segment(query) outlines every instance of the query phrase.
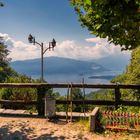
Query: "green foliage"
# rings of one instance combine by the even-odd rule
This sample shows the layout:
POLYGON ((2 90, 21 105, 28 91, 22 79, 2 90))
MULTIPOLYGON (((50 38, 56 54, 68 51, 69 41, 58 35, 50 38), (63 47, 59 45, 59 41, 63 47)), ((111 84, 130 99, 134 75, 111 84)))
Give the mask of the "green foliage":
MULTIPOLYGON (((58 104, 60 105, 56 105, 56 111, 61 112, 65 112, 66 110, 66 105, 58 104)), ((56 93, 52 93, 56 95, 54 96, 55 98, 56 99, 65 100, 65 97, 60 95, 61 94, 56 93)))
POLYGON ((113 91, 111 90, 105 89, 101 89, 96 91, 90 92, 90 93, 86 95, 86 99, 87 99, 91 100, 89 99, 96 100, 94 99, 99 100, 113 100, 114 95, 113 97, 113 91))
MULTIPOLYGON (((140 84, 140 47, 137 48, 132 51, 130 64, 126 67, 126 69, 123 73, 112 80, 113 83, 131 84, 140 84)), ((128 90, 130 89, 125 89, 121 90, 122 95, 121 99, 124 100, 139 101, 140 99, 140 89, 132 90, 133 89, 128 90)), ((132 112, 139 112, 139 108, 137 107, 123 107, 123 110, 126 110, 132 112)))
MULTIPOLYGON (((83 100, 84 99, 83 95, 83 91, 82 93, 81 89, 77 88, 72 88, 71 92, 72 96, 72 100, 83 100)), ((76 112, 83 112, 83 105, 73 105, 73 111, 76 112)))
POLYGON ((90 125, 89 119, 80 119, 80 121, 78 123, 82 125, 86 128, 87 128, 88 132, 90 128, 89 123, 90 125))
POLYGON ((131 107, 120 105, 118 109, 115 111, 119 112, 123 112, 132 113, 136 113, 140 114, 140 111, 139 107, 131 107))
MULTIPOLYGON (((33 101, 31 100, 36 100, 37 98, 37 89, 33 88, 2 88, 0 91, 0 98, 6 100, 14 100, 14 101, 18 100, 22 100, 26 102, 33 101)), ((35 80, 31 79, 31 78, 24 75, 17 75, 19 76, 10 77, 4 82, 11 83, 27 83, 36 82, 35 80)), ((16 105, 11 107, 6 105, 2 106, 5 108, 12 108, 17 109, 26 108, 18 105, 16 105)), ((32 107, 33 106, 29 107, 32 108, 32 107)))
MULTIPOLYGON (((37 95, 36 96, 37 91, 36 89, 30 88, 5 88, 7 89, 3 89, 1 93, 2 95, 2 99, 18 100, 24 100, 26 102, 33 100, 35 100, 37 95)), ((31 79, 31 78, 24 75, 19 75, 16 77, 10 77, 4 82, 11 83, 31 83, 36 81, 31 79)))
POLYGON ((4 82, 7 77, 8 79, 8 77, 17 75, 17 74, 9 65, 10 58, 9 60, 8 56, 9 52, 7 48, 7 46, 2 43, 0 43, 0 82, 4 82))
MULTIPOLYGON (((83 95, 83 91, 82 93, 81 89, 77 88, 72 88, 71 93, 71 94, 69 94, 68 100, 70 100, 71 99, 71 95, 72 95, 72 100, 83 100, 84 99, 83 95)), ((77 105, 73 104, 72 108, 73 112, 83 112, 85 108, 86 112, 87 111, 91 108, 87 105, 82 104, 84 105, 77 105)), ((67 94, 66 96, 62 96, 58 93, 57 92, 55 93, 51 92, 53 93, 51 94, 54 98, 55 96, 55 99, 66 100, 67 96, 66 98, 67 94)), ((67 105, 57 105, 56 108, 57 111, 66 111, 66 107, 67 105)), ((68 105, 68 110, 70 111, 69 108, 70 110, 70 105, 68 105)))
POLYGON ((126 67, 126 69, 123 74, 122 74, 118 76, 112 80, 113 83, 116 82, 128 84, 128 83, 131 84, 140 84, 140 70, 139 72, 140 66, 140 47, 137 48, 132 51, 130 64, 126 67))
MULTIPOLYGON (((123 72, 124 73, 118 76, 112 80, 112 83, 116 83, 131 84, 140 84, 140 70, 139 72, 140 66, 140 49, 139 47, 137 48, 132 51, 130 64, 125 68, 127 69, 123 72)), ((128 91, 134 95, 135 93, 137 97, 138 100, 140 97, 138 95, 138 94, 140 91, 140 90, 130 90, 128 91)))
POLYGON ((82 91, 78 88, 72 88, 72 92, 71 90, 72 96, 73 101, 74 100, 83 99, 83 95, 82 91))
MULTIPOLYGON (((87 94, 86 95, 86 99, 89 100, 114 100, 114 90, 108 89, 99 89, 101 90, 94 91, 87 94)), ((104 105, 100 106, 101 108, 101 110, 114 110, 114 106, 102 106, 104 105)), ((88 105, 88 110, 92 111, 93 109, 94 108, 98 105, 88 105)))
POLYGON ((87 27, 89 31, 93 34, 102 38, 104 38, 108 37, 109 42, 112 42, 117 45, 121 45, 124 49, 133 49, 140 45, 140 29, 139 31, 140 23, 140 1, 138 0, 83 0, 70 0, 71 3, 79 17, 79 19, 83 27, 87 27))

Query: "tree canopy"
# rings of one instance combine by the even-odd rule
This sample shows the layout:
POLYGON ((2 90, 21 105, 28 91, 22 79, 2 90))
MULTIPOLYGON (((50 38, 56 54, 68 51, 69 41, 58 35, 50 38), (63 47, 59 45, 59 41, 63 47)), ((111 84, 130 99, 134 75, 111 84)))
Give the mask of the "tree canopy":
POLYGON ((113 79, 112 82, 117 82, 127 84, 140 84, 140 49, 139 47, 137 48, 132 51, 130 63, 126 68, 127 69, 123 72, 124 73, 120 75, 113 79))
POLYGON ((102 38, 106 38, 107 37, 109 42, 112 43, 112 41, 115 45, 119 45, 118 44, 122 47, 122 50, 130 50, 135 48, 139 46, 140 44, 140 0, 83 0, 70 0, 72 5, 74 6, 75 10, 79 17, 79 19, 83 27, 87 27, 89 31, 93 34, 102 38))
POLYGON ((9 63, 10 59, 8 58, 9 50, 8 50, 6 45, 4 45, 1 41, 0 44, 0 82, 4 82, 6 78, 9 78, 7 77, 11 76, 18 74, 9 66, 9 63))
MULTIPOLYGON (((137 48, 132 51, 130 64, 125 68, 127 69, 123 72, 124 73, 116 77, 112 80, 113 83, 117 83, 117 82, 125 84, 140 84, 140 70, 139 72, 140 68, 140 47, 137 48)), ((130 100, 130 99, 133 100, 131 99, 135 100, 139 100, 140 98, 140 89, 134 90, 135 89, 131 90, 133 89, 127 90, 126 89, 121 91, 122 93, 122 98, 124 97, 125 99, 130 100)))

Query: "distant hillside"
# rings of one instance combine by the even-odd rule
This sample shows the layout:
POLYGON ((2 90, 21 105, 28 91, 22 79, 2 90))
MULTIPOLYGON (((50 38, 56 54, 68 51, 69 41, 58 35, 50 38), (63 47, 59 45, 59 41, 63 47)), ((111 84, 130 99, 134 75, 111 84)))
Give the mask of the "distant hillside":
MULTIPOLYGON (((80 74, 78 75, 85 74, 94 74, 96 72, 101 72, 106 70, 103 66, 98 64, 94 62, 88 61, 83 61, 66 58, 56 57, 46 57, 48 58, 44 58, 44 73, 47 74, 80 74)), ((40 74, 40 59, 31 59, 33 60, 29 60, 17 61, 11 62, 11 66, 18 72, 24 74, 32 76, 32 75, 36 75, 40 74)))
POLYGON ((113 56, 109 57, 111 56, 101 58, 96 60, 93 60, 93 62, 95 62, 100 65, 101 65, 105 68, 111 70, 118 70, 122 71, 125 70, 126 66, 128 65, 130 61, 130 57, 125 57, 122 55, 118 56, 113 56))

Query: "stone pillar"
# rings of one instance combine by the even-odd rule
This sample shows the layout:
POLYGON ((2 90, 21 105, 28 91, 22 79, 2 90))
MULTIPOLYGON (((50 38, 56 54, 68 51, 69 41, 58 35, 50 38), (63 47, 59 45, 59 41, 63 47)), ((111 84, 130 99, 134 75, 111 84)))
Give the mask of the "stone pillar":
POLYGON ((55 116, 56 114, 55 110, 56 100, 54 98, 50 97, 46 97, 45 100, 45 116, 49 118, 51 118, 55 116))
POLYGON ((95 108, 92 112, 89 118, 90 122, 90 131, 92 132, 96 130, 96 118, 99 111, 99 107, 95 107, 95 108))

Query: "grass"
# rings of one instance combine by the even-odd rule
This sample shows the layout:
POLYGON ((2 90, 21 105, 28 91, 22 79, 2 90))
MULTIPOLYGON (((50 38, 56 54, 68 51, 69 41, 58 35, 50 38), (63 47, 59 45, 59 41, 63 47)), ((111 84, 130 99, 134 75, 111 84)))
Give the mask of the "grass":
POLYGON ((105 131, 101 134, 97 133, 100 135, 103 135, 105 137, 112 137, 112 136, 116 137, 121 140, 139 140, 140 138, 140 133, 138 132, 123 131, 115 131, 107 130, 105 131))
MULTIPOLYGON (((111 130, 105 129, 104 131, 100 132, 95 132, 97 133, 92 132, 93 136, 94 134, 104 137, 106 139, 117 139, 115 138, 122 140, 140 140, 140 132, 123 131, 119 130, 121 131, 111 130)), ((78 135, 79 139, 84 136, 84 134, 88 132, 88 133, 92 133, 90 132, 89 131, 89 120, 87 119, 81 119, 78 121, 73 123, 72 125, 72 129, 77 130, 77 129, 79 130, 79 134, 78 135)))

